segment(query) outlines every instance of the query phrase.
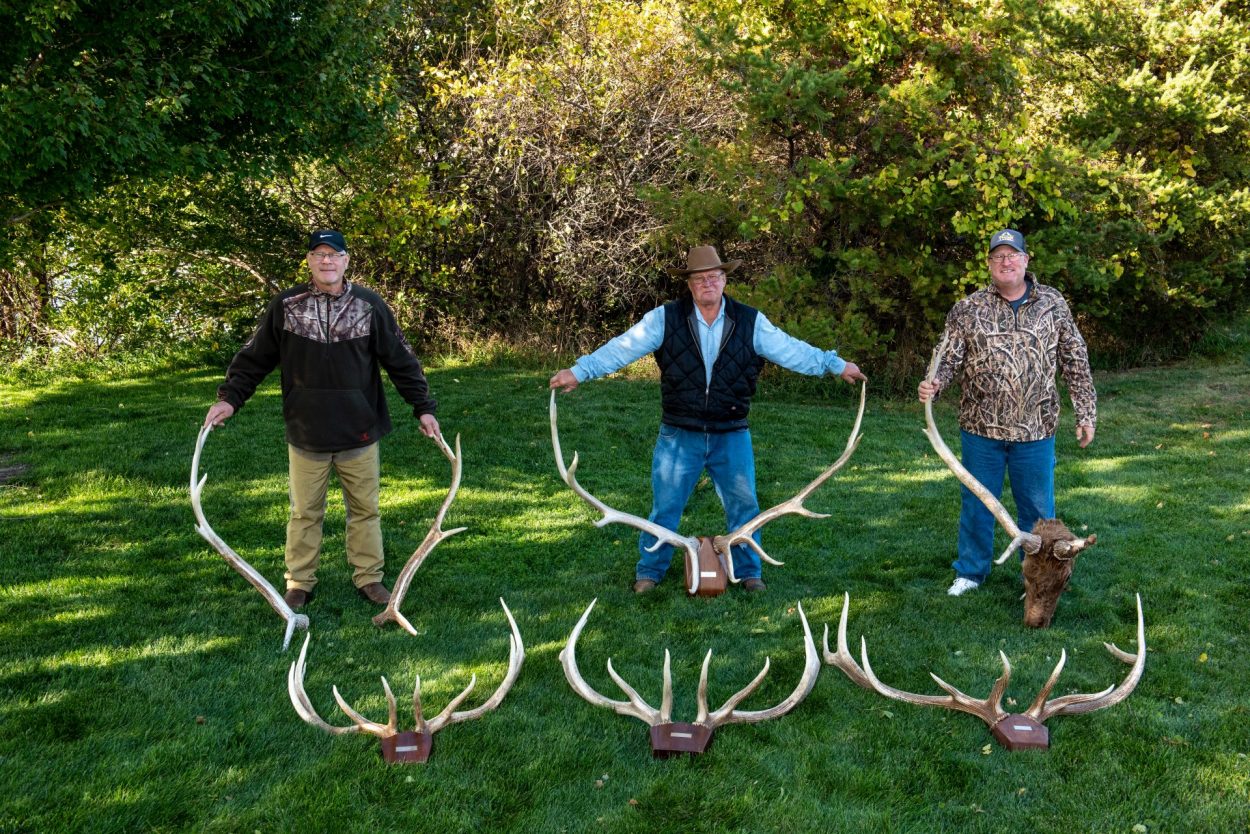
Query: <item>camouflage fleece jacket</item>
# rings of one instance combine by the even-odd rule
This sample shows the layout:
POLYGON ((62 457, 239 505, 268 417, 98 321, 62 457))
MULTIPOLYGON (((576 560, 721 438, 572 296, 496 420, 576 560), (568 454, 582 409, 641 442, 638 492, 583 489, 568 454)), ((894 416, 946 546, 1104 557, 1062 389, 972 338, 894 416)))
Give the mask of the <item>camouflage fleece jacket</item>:
POLYGON ((315 452, 341 451, 370 445, 393 429, 379 370, 383 367, 399 392, 417 416, 436 413, 437 403, 430 396, 423 370, 385 301, 374 292, 347 281, 341 295, 331 296, 306 283, 290 288, 273 299, 252 336, 233 359, 217 397, 240 410, 261 382, 279 363, 287 441, 298 448, 315 452))
POLYGON ((960 425, 964 431, 993 439, 1020 442, 1040 440, 1055 434, 1061 406, 1055 380, 1057 371, 1064 376, 1076 415, 1076 425, 1096 424, 1096 398, 1085 344, 1064 298, 1056 289, 1039 283, 1031 273, 1032 290, 1016 312, 991 284, 955 304, 947 316, 944 334, 948 344, 935 378, 941 390, 961 374, 960 425))

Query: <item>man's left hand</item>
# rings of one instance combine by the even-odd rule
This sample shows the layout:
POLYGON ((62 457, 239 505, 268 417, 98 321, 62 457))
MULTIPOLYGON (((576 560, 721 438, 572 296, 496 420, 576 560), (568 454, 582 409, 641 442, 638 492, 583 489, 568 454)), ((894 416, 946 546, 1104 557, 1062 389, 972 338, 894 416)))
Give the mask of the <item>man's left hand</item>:
POLYGON ((1091 425, 1078 425, 1076 428, 1076 437, 1078 441, 1078 445, 1082 448, 1086 447, 1094 440, 1095 432, 1095 427, 1091 425))
POLYGON ((420 431, 426 436, 432 438, 438 437, 440 433, 440 427, 436 417, 432 414, 424 414, 419 417, 420 427, 420 431))
POLYGON ((849 384, 861 381, 865 383, 868 379, 866 375, 862 373, 858 366, 852 362, 847 362, 843 371, 839 374, 840 378, 849 384))

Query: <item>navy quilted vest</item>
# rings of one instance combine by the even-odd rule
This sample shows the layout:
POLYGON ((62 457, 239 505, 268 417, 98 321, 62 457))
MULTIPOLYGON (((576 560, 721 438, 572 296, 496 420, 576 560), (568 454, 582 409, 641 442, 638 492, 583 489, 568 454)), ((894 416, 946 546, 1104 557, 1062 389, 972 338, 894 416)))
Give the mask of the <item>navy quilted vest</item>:
POLYGON ((690 320, 695 307, 691 297, 665 304, 665 329, 663 341, 654 355, 661 372, 662 422, 668 425, 696 431, 723 432, 746 428, 751 399, 755 392, 757 380, 764 363, 753 347, 753 335, 758 311, 724 296, 725 314, 720 351, 713 365, 711 383, 706 385, 706 375, 696 323, 690 320))

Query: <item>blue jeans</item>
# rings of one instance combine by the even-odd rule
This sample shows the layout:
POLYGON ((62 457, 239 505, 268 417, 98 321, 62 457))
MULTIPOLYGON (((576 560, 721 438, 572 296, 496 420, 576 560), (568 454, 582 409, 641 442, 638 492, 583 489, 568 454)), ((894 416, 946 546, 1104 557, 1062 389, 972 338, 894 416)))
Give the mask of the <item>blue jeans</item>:
MULTIPOLYGON (((1022 531, 1030 531, 1038 519, 1055 516, 1054 480, 1055 458, 1053 436, 1038 441, 1016 442, 994 440, 961 430, 962 460, 964 467, 998 499, 1002 495, 1004 472, 1008 475, 1017 511, 1017 523, 1022 531)), ((995 519, 992 514, 972 492, 961 485, 961 510, 957 551, 959 557, 951 564, 958 576, 981 582, 988 578, 993 558, 999 554, 994 552, 995 519)))
MULTIPOLYGON (((708 471, 725 511, 728 532, 747 522, 759 513, 755 482, 754 458, 750 432, 746 429, 722 433, 707 433, 682 429, 662 424, 653 454, 652 474, 653 504, 649 520, 677 532, 683 511, 703 471, 708 471)), ((651 553, 645 549, 655 544, 656 538, 648 533, 641 533, 639 541, 640 558, 636 568, 636 578, 661 581, 670 564, 674 547, 665 543, 651 553)), ((746 545, 737 545, 732 550, 734 572, 738 580, 761 577, 760 558, 746 545)), ((753 537, 758 544, 760 539, 758 531, 753 537)))

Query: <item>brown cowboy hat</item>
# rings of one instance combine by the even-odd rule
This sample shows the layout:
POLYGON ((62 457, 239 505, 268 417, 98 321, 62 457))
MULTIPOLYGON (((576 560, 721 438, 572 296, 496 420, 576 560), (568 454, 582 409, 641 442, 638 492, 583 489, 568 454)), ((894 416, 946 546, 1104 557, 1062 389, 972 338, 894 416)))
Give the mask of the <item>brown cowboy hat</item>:
POLYGON ((673 276, 685 276, 695 273, 716 269, 720 269, 727 273, 731 272, 741 265, 741 260, 737 259, 722 263, 715 247, 709 245, 692 247, 687 254, 687 268, 670 267, 666 269, 673 276))

